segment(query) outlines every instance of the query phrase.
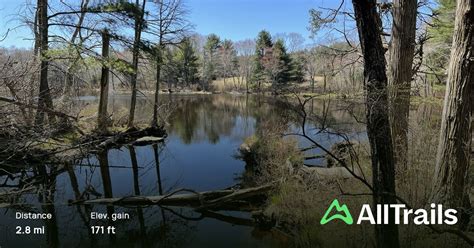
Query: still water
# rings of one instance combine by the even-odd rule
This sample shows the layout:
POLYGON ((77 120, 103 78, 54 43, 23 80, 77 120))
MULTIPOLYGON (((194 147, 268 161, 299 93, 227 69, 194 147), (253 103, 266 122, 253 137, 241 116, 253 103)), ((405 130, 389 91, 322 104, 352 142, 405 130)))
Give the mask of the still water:
MULTIPOLYGON (((164 96, 162 100, 163 108, 170 112, 166 127, 168 135, 165 142, 155 145, 135 147, 127 146, 88 156, 70 166, 58 165, 26 166, 12 178, 0 173, 1 190, 20 189, 31 189, 17 197, 0 197, 3 206, 0 218, 0 247, 224 247, 267 247, 284 246, 286 238, 275 232, 262 230, 250 224, 251 214, 246 212, 221 211, 215 215, 204 215, 188 208, 148 206, 128 208, 113 206, 68 206, 68 200, 112 197, 165 195, 170 192, 183 188, 199 191, 224 189, 239 186, 246 165, 235 156, 244 140, 259 131, 263 122, 269 122, 276 126, 284 126, 288 132, 297 132, 300 128, 300 117, 297 110, 290 108, 287 102, 271 98, 221 95, 192 95, 186 96, 164 96), (52 213, 53 220, 15 220, 15 213, 20 210, 37 213, 52 213), (129 213, 130 219, 112 221, 91 219, 92 212, 103 213, 129 213), (91 234, 91 226, 114 226, 116 235, 91 234), (23 231, 28 225, 31 229, 44 226, 45 234, 15 234, 18 225, 23 231)), ((324 116, 324 123, 317 123, 358 137, 365 136, 363 125, 354 121, 353 116, 364 114, 361 108, 349 108, 341 103, 315 100, 307 105, 307 111, 317 112, 324 116)), ((138 100, 136 120, 146 122, 150 121, 151 103, 148 98, 143 97, 138 100)), ((116 115, 128 107, 129 101, 128 96, 113 96, 110 100, 109 112, 116 115)), ((328 134, 316 136, 319 141, 328 147, 341 139, 328 134)), ((76 104, 85 107, 98 101, 93 97, 84 97, 76 104)), ((309 129, 320 119, 306 124, 309 129)), ((316 167, 321 162, 311 161, 316 167)), ((308 144, 301 140, 302 147, 308 144)))

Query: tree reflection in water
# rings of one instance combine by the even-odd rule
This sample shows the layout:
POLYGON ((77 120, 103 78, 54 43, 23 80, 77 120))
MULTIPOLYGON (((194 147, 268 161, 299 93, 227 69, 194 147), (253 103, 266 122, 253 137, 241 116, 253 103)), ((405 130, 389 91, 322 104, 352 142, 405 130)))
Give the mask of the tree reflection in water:
MULTIPOLYGON (((200 191, 222 189, 241 183, 241 175, 246 173, 244 162, 234 158, 237 149, 245 138, 273 125, 293 129, 298 119, 297 114, 283 101, 273 98, 245 97, 219 95, 217 96, 172 96, 162 99, 163 103, 168 103, 174 107, 167 129, 169 135, 166 142, 142 147, 128 146, 107 151, 100 151, 74 163, 63 165, 27 166, 22 170, 12 171, 18 178, 3 174, 0 179, 17 184, 19 189, 25 186, 25 178, 29 178, 36 190, 40 188, 37 199, 33 199, 28 192, 15 197, 14 203, 35 205, 40 204, 41 211, 52 213, 56 218, 45 223, 48 233, 42 242, 49 247, 60 247, 76 245, 96 247, 101 246, 128 247, 137 244, 143 247, 155 246, 176 247, 203 246, 221 246, 231 243, 237 247, 246 246, 273 246, 268 240, 278 235, 256 227, 249 212, 209 211, 197 212, 187 208, 148 206, 137 206, 127 207, 117 206, 67 205, 68 200, 79 201, 101 197, 122 197, 134 195, 165 195, 178 188, 190 188, 200 191), (91 220, 91 212, 107 213, 109 217, 113 213, 126 212, 130 214, 131 220, 91 220), (112 225, 116 227, 117 235, 91 235, 90 225, 112 225), (210 239, 211 233, 219 233, 210 239), (45 180, 35 180, 38 176, 45 180), (20 175, 24 175, 20 181, 20 175)), ((337 109, 338 105, 324 101, 315 100, 311 107, 316 113, 324 109, 328 116, 326 122, 341 129, 363 131, 363 126, 351 121, 352 114, 337 109)), ((152 108, 142 98, 138 103, 137 121, 148 121, 152 108)), ((128 104, 128 99, 117 98, 111 102, 115 111, 128 104)), ((14 211, 0 217, 2 222, 13 225, 18 224, 14 218, 14 211)), ((10 242, 19 242, 20 237, 16 237, 10 242)), ((3 202, 11 203, 11 199, 5 200, 3 202)), ((27 246, 32 244, 25 240, 27 246)))

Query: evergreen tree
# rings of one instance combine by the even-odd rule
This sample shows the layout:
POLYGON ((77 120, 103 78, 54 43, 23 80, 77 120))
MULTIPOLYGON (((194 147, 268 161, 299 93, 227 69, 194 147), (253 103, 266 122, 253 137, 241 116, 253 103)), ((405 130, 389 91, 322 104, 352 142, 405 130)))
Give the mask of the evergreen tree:
POLYGON ((272 87, 274 88, 283 85, 287 83, 291 80, 291 59, 286 50, 283 40, 279 39, 275 43, 272 49, 272 57, 269 64, 266 69, 272 78, 272 87))
MULTIPOLYGON (((450 54, 454 29, 454 23, 453 21, 455 17, 456 0, 438 0, 438 8, 433 12, 437 15, 433 20, 433 25, 427 30, 430 38, 430 43, 431 49, 427 49, 426 58, 426 63, 431 71, 437 75, 435 78, 444 82, 446 78, 446 71, 448 65, 450 54)), ((434 75, 428 75, 430 80, 435 80, 434 75)))
POLYGON ((165 82, 167 82, 168 86, 168 90, 171 90, 173 85, 177 86, 179 79, 179 69, 178 71, 179 66, 175 58, 176 57, 177 49, 176 47, 170 47, 168 46, 161 52, 162 56, 162 76, 165 82))
POLYGON ((217 78, 217 52, 221 45, 220 37, 214 34, 210 34, 207 38, 206 44, 204 46, 203 70, 203 79, 208 83, 213 80, 217 78))
POLYGON ((265 69, 264 65, 263 65, 262 61, 267 51, 269 51, 273 45, 270 33, 264 30, 262 30, 258 35, 256 42, 255 58, 253 70, 251 76, 251 81, 254 87, 257 87, 258 90, 261 91, 261 85, 263 81, 265 81, 266 76, 265 69))
POLYGON ((304 66, 304 62, 305 58, 304 59, 304 54, 300 52, 301 53, 291 54, 290 57, 291 61, 290 66, 290 81, 293 82, 298 83, 302 83, 304 80, 305 70, 304 66))
POLYGON ((273 44, 270 34, 266 31, 261 31, 258 36, 256 42, 255 63, 254 70, 252 74, 252 81, 257 84, 258 89, 261 90, 261 84, 263 81, 270 82, 274 91, 284 86, 290 82, 301 82, 303 79, 303 66, 301 62, 297 60, 293 60, 288 53, 283 40, 279 39, 273 44))
POLYGON ((451 44, 454 30, 454 23, 456 4, 456 0, 437 0, 438 8, 434 10, 436 16, 433 20, 433 27, 428 30, 431 37, 433 41, 451 44))
POLYGON ((198 77, 198 58, 196 54, 195 50, 189 38, 185 38, 180 45, 176 53, 175 58, 178 74, 178 80, 186 86, 188 86, 196 81, 198 77))
POLYGON ((262 32, 259 32, 256 43, 256 55, 261 58, 262 57, 265 55, 265 49, 267 49, 273 47, 273 44, 270 33, 268 31, 264 30, 260 31, 262 32))

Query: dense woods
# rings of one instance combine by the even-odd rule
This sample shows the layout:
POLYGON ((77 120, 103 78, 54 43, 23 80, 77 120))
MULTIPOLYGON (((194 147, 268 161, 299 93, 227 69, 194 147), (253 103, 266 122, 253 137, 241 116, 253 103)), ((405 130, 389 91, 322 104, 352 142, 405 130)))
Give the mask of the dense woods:
MULTIPOLYGON (((31 41, 30 47, 6 46, 5 41, 12 33, 8 27, 0 36, 0 175, 5 181, 0 188, 11 188, 0 193, 1 204, 13 209, 28 203, 23 193, 34 191, 44 211, 55 212, 56 178, 65 172, 74 192, 74 199, 70 200, 88 226, 91 220, 87 216, 95 204, 107 204, 107 212, 115 212, 114 207, 130 205, 137 214, 140 225, 140 240, 147 240, 143 205, 159 206, 163 236, 172 229, 165 224, 166 214, 183 221, 199 221, 209 217, 230 224, 254 227, 263 233, 284 236, 284 246, 305 247, 348 245, 336 237, 326 243, 320 240, 338 230, 347 231, 348 243, 362 241, 366 246, 385 247, 414 247, 427 240, 458 247, 474 246, 472 206, 474 194, 473 152, 474 60, 474 2, 470 0, 399 0, 387 1, 365 0, 339 1, 335 4, 307 10, 308 37, 292 31, 272 33, 273 27, 268 27, 249 37, 233 40, 218 32, 199 34, 190 13, 194 10, 183 0, 83 0, 77 1, 37 0, 24 2, 25 17, 18 21, 31 41), (399 225, 395 223, 395 208, 380 209, 389 223, 350 230, 339 226, 322 226, 318 222, 328 202, 337 199, 347 201, 354 219, 360 204, 404 204, 412 208, 429 208, 432 203, 456 210, 460 221, 454 225, 399 225), (196 156, 190 163, 213 164, 211 156, 232 144, 232 152, 222 164, 237 159, 244 164, 242 171, 229 173, 236 183, 212 190, 190 183, 179 189, 179 176, 174 187, 162 188, 170 181, 162 180, 162 154, 181 146, 190 147, 179 159, 196 156), (112 194, 111 153, 127 151, 133 174, 133 194, 112 194), (85 186, 78 184, 76 172, 85 162, 100 168, 101 194, 88 181, 85 186), (146 163, 155 165, 159 190, 151 195, 140 190, 141 170, 146 163), (187 217, 169 206, 186 208, 201 218, 187 217), (241 211, 244 217, 226 216, 228 211, 241 211), (144 149, 149 149, 153 162, 144 162, 148 157, 144 149), (207 150, 213 150, 204 159, 199 156, 207 150)), ((56 247, 59 239, 57 234, 46 241, 49 246, 56 247)), ((211 173, 216 182, 222 171, 216 165, 211 173)), ((195 177, 205 174, 186 167, 195 177)))

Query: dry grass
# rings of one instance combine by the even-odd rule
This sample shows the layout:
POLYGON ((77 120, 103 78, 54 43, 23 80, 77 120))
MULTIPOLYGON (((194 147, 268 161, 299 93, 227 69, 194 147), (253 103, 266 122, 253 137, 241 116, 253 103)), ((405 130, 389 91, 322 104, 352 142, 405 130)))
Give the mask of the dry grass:
POLYGON ((231 78, 221 79, 213 80, 211 84, 211 88, 215 91, 221 92, 225 92, 240 91, 238 92, 246 91, 246 82, 244 78, 238 77, 229 77, 231 78))
MULTIPOLYGON (((319 223, 327 208, 333 200, 337 199, 348 206, 354 220, 357 220, 362 204, 373 204, 371 195, 354 196, 349 194, 370 193, 366 187, 359 181, 355 179, 333 179, 308 177, 302 174, 296 174, 290 175, 284 165, 287 158, 298 157, 298 151, 295 142, 278 140, 271 131, 266 131, 263 137, 270 137, 265 141, 261 141, 254 137, 247 140, 261 153, 265 154, 259 162, 269 169, 260 180, 274 180, 278 178, 282 179, 279 190, 272 193, 268 206, 265 211, 266 215, 276 218, 279 228, 291 234, 292 238, 282 246, 291 247, 374 247, 374 227, 369 224, 355 225, 347 225, 338 220, 323 226, 319 223)), ((397 190, 399 195, 416 208, 426 208, 433 172, 439 126, 439 106, 435 104, 421 104, 412 115, 410 126, 410 146, 409 155, 410 167, 405 171, 397 171, 397 190)), ((409 225, 399 225, 399 236, 402 247, 469 247, 467 243, 452 234, 434 234, 427 226, 409 225)), ((363 170, 370 182, 370 160, 366 142, 355 147, 363 170)), ((296 164, 300 163, 300 159, 289 159, 296 164)), ((262 130, 271 130, 266 127, 262 130)))

